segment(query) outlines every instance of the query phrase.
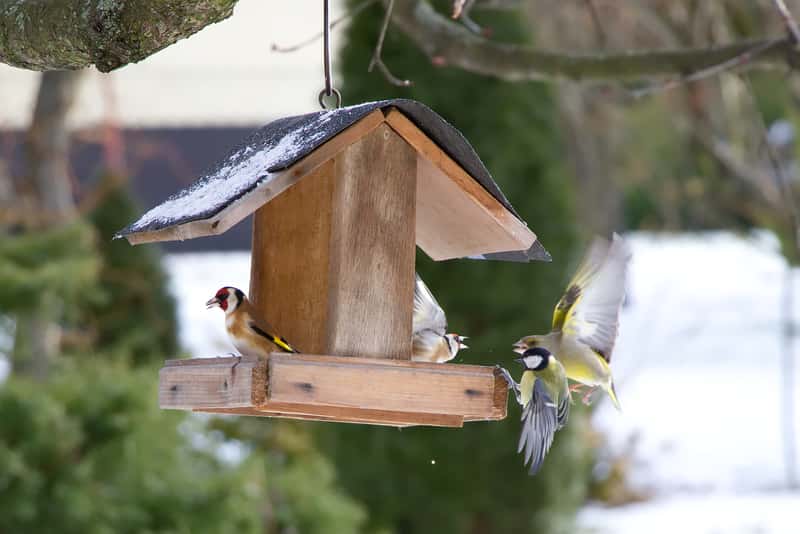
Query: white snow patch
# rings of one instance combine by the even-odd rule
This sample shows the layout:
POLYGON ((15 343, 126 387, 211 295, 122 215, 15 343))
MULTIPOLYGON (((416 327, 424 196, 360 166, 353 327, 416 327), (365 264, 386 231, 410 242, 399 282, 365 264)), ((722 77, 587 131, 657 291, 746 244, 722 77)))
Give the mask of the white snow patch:
POLYGON ((741 534, 796 534, 798 530, 798 511, 800 507, 800 493, 776 492, 772 493, 718 494, 690 494, 616 508, 606 508, 599 506, 587 506, 579 514, 578 520, 581 532, 601 534, 741 534))
MULTIPOLYGON (((787 264, 777 252, 777 243, 763 234, 747 239, 726 232, 698 235, 669 237, 637 235, 630 239, 633 250, 627 305, 623 308, 619 340, 611 362, 623 411, 619 414, 605 400, 595 413, 595 422, 608 438, 612 452, 621 453, 631 440, 636 440, 634 482, 644 489, 666 492, 683 489, 754 490, 781 487, 786 481, 781 432, 781 292, 787 264)), ((794 271, 795 288, 800 291, 800 277, 794 271)), ((794 397, 795 413, 799 413, 798 396, 794 397)))
MULTIPOLYGON (((623 308, 619 340, 612 361, 623 412, 618 412, 604 399, 594 414, 595 425, 608 439, 608 454, 620 455, 633 443, 631 482, 633 487, 653 493, 653 501, 613 508, 590 505, 580 512, 578 523, 587 532, 626 534, 652 533, 711 534, 763 533, 784 534, 800 532, 797 523, 800 493, 784 490, 787 480, 782 431, 781 311, 783 282, 788 269, 773 235, 761 232, 747 238, 728 233, 662 236, 637 233, 629 238, 633 251, 627 305, 623 308)), ((797 304, 800 299, 800 274, 792 270, 797 304)), ((800 413, 800 396, 795 391, 793 403, 795 414, 800 413)), ((795 362, 800 352, 800 339, 795 348, 795 362)), ((795 384, 800 383, 796 365, 795 384)))
POLYGON ((135 232, 152 224, 167 225, 184 218, 209 211, 227 204, 232 199, 255 186, 269 183, 278 174, 267 171, 279 161, 293 159, 308 145, 312 145, 326 134, 321 127, 338 113, 344 111, 351 111, 374 103, 365 103, 360 105, 322 112, 315 121, 289 133, 272 146, 261 150, 256 150, 251 146, 244 147, 230 156, 228 160, 229 164, 222 167, 202 182, 197 182, 147 212, 130 227, 135 232))

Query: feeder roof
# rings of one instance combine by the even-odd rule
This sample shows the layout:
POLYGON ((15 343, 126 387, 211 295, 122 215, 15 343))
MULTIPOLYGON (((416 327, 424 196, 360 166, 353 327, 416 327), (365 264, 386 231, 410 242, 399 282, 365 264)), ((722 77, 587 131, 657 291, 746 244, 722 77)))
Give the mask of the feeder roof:
MULTIPOLYGON (((396 108, 517 219, 521 219, 499 188, 470 144, 458 130, 425 105, 409 99, 391 99, 279 119, 268 124, 254 133, 194 183, 147 212, 136 221, 116 234, 116 238, 126 237, 133 244, 156 241, 178 240, 222 233, 272 198, 275 194, 253 198, 256 193, 270 188, 276 178, 326 143, 376 110, 386 113, 392 108, 396 108), (236 213, 221 220, 220 214, 226 211, 236 213)), ((507 261, 549 260, 550 256, 537 239, 527 250, 499 252, 468 256, 472 259, 493 259, 507 261)))

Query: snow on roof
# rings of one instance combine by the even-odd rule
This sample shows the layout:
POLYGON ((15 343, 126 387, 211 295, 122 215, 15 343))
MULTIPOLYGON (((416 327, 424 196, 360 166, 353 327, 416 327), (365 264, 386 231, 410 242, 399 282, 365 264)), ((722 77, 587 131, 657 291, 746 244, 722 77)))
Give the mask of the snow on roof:
MULTIPOLYGON (((286 169, 374 110, 395 107, 405 115, 505 207, 519 219, 519 216, 498 187, 470 144, 461 133, 428 107, 418 102, 405 99, 395 99, 374 102, 275 120, 254 133, 213 168, 191 185, 150 210, 134 223, 119 232, 115 237, 123 237, 135 233, 156 231, 175 226, 212 217, 258 187, 267 184, 278 172, 286 169)), ((537 240, 528 252, 488 254, 476 259, 496 259, 508 261, 527 261, 531 259, 549 259, 549 255, 537 240)))

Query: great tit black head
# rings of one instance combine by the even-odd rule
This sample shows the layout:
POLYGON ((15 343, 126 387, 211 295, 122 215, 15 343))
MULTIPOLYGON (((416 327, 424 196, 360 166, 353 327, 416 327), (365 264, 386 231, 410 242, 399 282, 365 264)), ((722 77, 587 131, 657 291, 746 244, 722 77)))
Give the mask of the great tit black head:
POLYGON ((526 370, 537 371, 546 368, 552 355, 550 351, 542 347, 535 347, 526 350, 520 358, 514 360, 524 366, 526 370))

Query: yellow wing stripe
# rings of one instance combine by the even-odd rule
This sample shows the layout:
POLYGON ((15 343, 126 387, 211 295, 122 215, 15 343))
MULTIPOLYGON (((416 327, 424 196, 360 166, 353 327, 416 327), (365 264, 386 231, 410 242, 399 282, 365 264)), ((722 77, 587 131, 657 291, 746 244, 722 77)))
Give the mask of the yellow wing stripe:
POLYGON ((570 321, 575 306, 580 300, 585 289, 597 273, 598 265, 593 262, 589 254, 582 262, 575 274, 570 281, 565 292, 557 304, 553 314, 552 331, 560 331, 570 321))
POLYGON ((279 336, 277 336, 265 331, 256 324, 251 322, 249 326, 258 334, 270 340, 272 343, 288 352, 293 353, 298 353, 298 351, 292 347, 289 343, 279 336))
POLYGON ((284 349, 288 352, 293 352, 291 353, 297 352, 292 346, 288 344, 288 342, 277 336, 273 336, 272 339, 273 343, 274 343, 278 346, 284 349))
POLYGON ((552 323, 552 331, 561 331, 569 319, 572 311, 582 295, 582 291, 581 286, 577 283, 571 283, 564 294, 559 301, 554 311, 552 323))

